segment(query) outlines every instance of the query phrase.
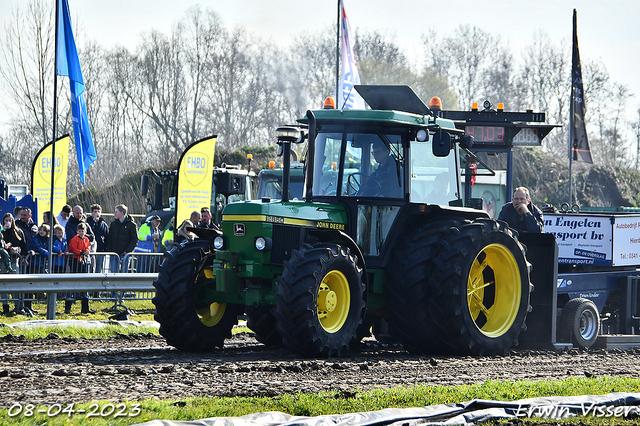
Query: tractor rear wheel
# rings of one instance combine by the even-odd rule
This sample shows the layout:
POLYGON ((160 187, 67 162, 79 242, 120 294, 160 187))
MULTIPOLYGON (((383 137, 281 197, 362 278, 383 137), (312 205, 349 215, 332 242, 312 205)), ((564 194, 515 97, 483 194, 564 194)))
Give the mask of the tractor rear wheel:
POLYGON ((441 243, 442 247, 439 254, 434 260, 435 269, 430 280, 430 310, 437 333, 435 351, 456 354, 487 355, 503 353, 509 348, 517 344, 520 332, 526 329, 525 320, 530 309, 529 296, 533 288, 529 279, 530 264, 526 260, 524 248, 506 224, 489 219, 479 219, 456 226, 441 243))
POLYGON ((257 341, 267 346, 278 346, 282 344, 282 338, 278 332, 276 326, 276 321, 273 312, 273 308, 267 307, 256 307, 248 306, 244 309, 247 316, 247 327, 254 332, 257 341))
POLYGON ((284 263, 284 272, 278 279, 279 287, 276 295, 277 307, 275 312, 279 332, 283 339, 284 345, 296 352, 306 356, 338 356, 347 351, 357 340, 359 326, 363 323, 365 311, 365 287, 362 281, 362 269, 357 266, 357 259, 348 248, 333 244, 302 251, 294 250, 291 259, 284 263))
POLYGON ((168 344, 184 351, 203 352, 210 351, 216 347, 222 347, 225 339, 231 337, 231 329, 237 322, 237 316, 243 312, 242 306, 223 303, 203 303, 207 288, 215 285, 215 279, 212 275, 211 265, 215 255, 209 240, 196 240, 192 242, 176 246, 166 254, 163 262, 158 268, 158 278, 153 284, 156 289, 156 293, 153 299, 156 309, 155 319, 160 325, 160 334, 166 338, 168 344))
POLYGON ((441 242, 452 227, 456 226, 460 223, 448 220, 430 223, 418 229, 413 228, 408 230, 400 235, 392 251, 393 258, 390 263, 393 269, 388 271, 387 276, 391 278, 385 287, 390 315, 388 319, 391 336, 403 345, 409 351, 419 353, 427 353, 432 350, 434 341, 438 336, 434 334, 433 321, 429 306, 430 295, 429 278, 433 273, 434 267, 433 260, 439 253, 441 249, 441 242))
POLYGON ((583 348, 592 346, 595 342, 598 336, 599 330, 599 314, 596 306, 591 300, 584 298, 574 298, 567 303, 562 310, 558 325, 559 337, 576 345, 583 348))

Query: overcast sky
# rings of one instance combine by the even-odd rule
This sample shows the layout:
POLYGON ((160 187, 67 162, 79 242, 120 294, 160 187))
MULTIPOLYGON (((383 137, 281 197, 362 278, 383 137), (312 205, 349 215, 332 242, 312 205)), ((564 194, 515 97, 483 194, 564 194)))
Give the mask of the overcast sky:
MULTIPOLYGON (((453 30, 462 24, 469 24, 500 37, 509 44, 513 53, 519 57, 522 47, 528 44, 537 31, 544 31, 555 41, 565 41, 567 50, 571 50, 572 12, 575 7, 578 12, 578 34, 582 61, 600 59, 606 66, 613 81, 627 85, 635 96, 629 104, 631 110, 636 111, 640 105, 640 80, 637 75, 640 68, 640 0, 613 0, 609 2, 598 0, 567 1, 561 0, 539 0, 534 2, 518 0, 462 0, 439 1, 415 0, 345 0, 345 5, 353 29, 378 30, 394 36, 412 62, 418 62, 422 34, 432 27, 442 36, 453 35, 453 30)), ((189 7, 199 3, 202 8, 210 8, 219 13, 225 25, 231 27, 239 26, 258 36, 283 46, 288 46, 296 35, 308 30, 313 31, 335 25, 337 10, 336 0, 117 0, 69 0, 74 31, 108 48, 120 44, 132 50, 140 43, 140 34, 153 28, 169 34, 172 26, 189 7)), ((0 0, 0 20, 6 25, 16 5, 25 10, 28 0, 0 0)))

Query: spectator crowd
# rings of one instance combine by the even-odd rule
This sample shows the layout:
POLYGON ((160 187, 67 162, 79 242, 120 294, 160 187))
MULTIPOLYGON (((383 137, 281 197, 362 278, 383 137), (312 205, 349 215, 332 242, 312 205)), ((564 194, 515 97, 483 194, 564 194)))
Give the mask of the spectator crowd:
MULTIPOLYGON (((212 218, 209 206, 195 212, 177 228, 174 215, 169 226, 162 230, 160 217, 152 214, 139 228, 129 213, 125 204, 116 205, 111 223, 107 224, 102 215, 102 206, 93 203, 90 207, 90 216, 86 215, 82 206, 65 205, 57 216, 50 217, 49 212, 44 212, 40 225, 33 221, 31 208, 17 206, 12 213, 4 214, 0 228, 0 271, 11 274, 18 273, 40 274, 59 273, 120 272, 155 272, 159 257, 147 253, 160 253, 183 241, 197 238, 196 234, 187 228, 192 227, 218 229, 212 218)), ((3 315, 23 314, 32 316, 35 312, 32 301, 45 296, 39 294, 0 294, 3 315), (14 303, 14 310, 10 309, 9 300, 14 303)), ((69 314, 76 300, 81 300, 81 314, 95 313, 89 307, 89 293, 58 293, 58 299, 65 300, 65 313, 69 314)))

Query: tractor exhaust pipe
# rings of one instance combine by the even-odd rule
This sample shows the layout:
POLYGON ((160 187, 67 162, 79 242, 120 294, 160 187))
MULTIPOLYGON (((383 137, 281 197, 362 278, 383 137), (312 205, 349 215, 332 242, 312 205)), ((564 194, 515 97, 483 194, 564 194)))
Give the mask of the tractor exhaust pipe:
POLYGON ((309 122, 308 141, 308 148, 306 168, 305 191, 305 199, 308 203, 312 201, 314 169, 315 142, 316 132, 316 120, 312 111, 308 110, 306 114, 309 122))

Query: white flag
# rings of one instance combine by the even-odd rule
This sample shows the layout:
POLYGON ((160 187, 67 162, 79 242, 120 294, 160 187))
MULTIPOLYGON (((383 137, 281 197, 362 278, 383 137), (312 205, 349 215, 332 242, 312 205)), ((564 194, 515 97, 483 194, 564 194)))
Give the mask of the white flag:
POLYGON ((342 41, 341 40, 342 62, 342 72, 338 96, 338 101, 336 107, 340 109, 365 109, 364 99, 354 90, 354 85, 360 84, 360 80, 353 48, 354 39, 344 6, 344 2, 340 0, 342 41))

